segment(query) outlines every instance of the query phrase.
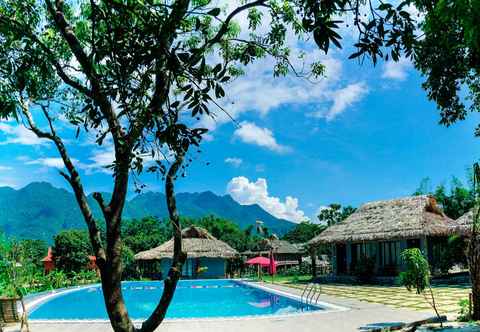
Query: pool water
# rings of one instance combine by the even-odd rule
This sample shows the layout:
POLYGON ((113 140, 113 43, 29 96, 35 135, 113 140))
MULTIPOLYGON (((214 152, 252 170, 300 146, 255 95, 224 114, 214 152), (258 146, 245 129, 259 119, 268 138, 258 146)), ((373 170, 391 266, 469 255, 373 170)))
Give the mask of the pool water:
MULTIPOLYGON (((325 310, 325 308, 303 304, 293 299, 249 286, 241 282, 233 280, 181 280, 178 285, 171 305, 168 310, 166 317, 171 319, 182 318, 231 317, 236 316, 269 315, 291 314, 309 311, 325 310)), ((56 296, 33 309, 29 315, 30 319, 69 320, 85 320, 108 319, 104 306, 102 291, 100 286, 94 286, 78 290, 56 296)), ((132 319, 144 319, 148 317, 157 304, 161 296, 164 282, 158 281, 152 282, 123 282, 122 288, 128 311, 132 319)))

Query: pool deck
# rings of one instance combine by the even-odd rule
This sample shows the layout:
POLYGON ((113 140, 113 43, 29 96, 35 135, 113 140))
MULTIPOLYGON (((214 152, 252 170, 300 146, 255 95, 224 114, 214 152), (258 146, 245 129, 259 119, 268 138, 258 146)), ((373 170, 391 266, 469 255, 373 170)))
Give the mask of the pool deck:
MULTIPOLYGON (((384 305, 368 303, 350 299, 339 298, 325 295, 321 295, 319 301, 328 303, 347 308, 350 310, 327 312, 313 312, 285 317, 280 316, 214 319, 165 321, 157 331, 174 332, 194 331, 199 332, 225 331, 230 332, 312 332, 340 332, 367 331, 367 326, 372 325, 399 322, 409 322, 433 316, 433 311, 413 311, 388 307, 384 305)), ((98 322, 92 323, 85 322, 73 323, 42 323, 31 321, 30 326, 32 332, 56 332, 60 331, 83 332, 112 332, 109 323, 98 322)), ((300 290, 278 285, 260 284, 260 285, 295 295, 302 295, 300 290)), ((19 331, 14 329, 9 328, 5 331, 19 331)))

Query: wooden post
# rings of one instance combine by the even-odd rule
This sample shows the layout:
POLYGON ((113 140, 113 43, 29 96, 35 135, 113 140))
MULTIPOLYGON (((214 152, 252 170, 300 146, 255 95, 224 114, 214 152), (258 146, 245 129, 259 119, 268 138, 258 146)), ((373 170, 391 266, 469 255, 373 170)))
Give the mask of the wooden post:
POLYGON ((472 317, 472 313, 473 297, 472 293, 469 293, 469 317, 472 317))

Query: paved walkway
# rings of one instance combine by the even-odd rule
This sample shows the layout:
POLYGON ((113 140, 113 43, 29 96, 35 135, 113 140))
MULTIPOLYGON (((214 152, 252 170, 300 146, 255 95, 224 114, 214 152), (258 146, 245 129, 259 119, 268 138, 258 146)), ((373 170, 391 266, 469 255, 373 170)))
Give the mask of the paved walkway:
MULTIPOLYGON (((325 284, 320 286, 322 287, 322 293, 337 297, 354 299, 367 302, 382 304, 396 308, 402 308, 412 310, 431 310, 430 306, 423 295, 419 295, 414 291, 409 292, 404 286, 368 286, 356 285, 334 284, 325 284)), ((468 295, 471 291, 471 287, 468 285, 433 285, 433 290, 436 303, 440 313, 454 318, 458 313, 460 309, 459 302, 464 299, 468 299, 468 295)), ((304 285, 291 283, 293 284, 284 284, 290 287, 299 288, 303 289, 304 285)))
MULTIPOLYGON (((325 302, 349 308, 351 310, 332 312, 316 312, 286 317, 267 317, 236 319, 185 320, 181 321, 166 321, 157 331, 176 332, 194 331, 199 332, 226 332, 330 332, 352 332, 365 331, 367 326, 388 324, 398 322, 408 322, 433 316, 431 311, 415 311, 391 308, 384 305, 363 302, 353 299, 344 299, 322 294, 318 301, 325 302)), ((76 332, 112 332, 109 323, 68 323, 63 324, 41 323, 31 322, 31 332, 57 332, 61 331, 76 332)), ((265 286, 299 295, 301 290, 278 285, 266 285, 265 286)), ((6 331, 16 331, 10 329, 6 331)))

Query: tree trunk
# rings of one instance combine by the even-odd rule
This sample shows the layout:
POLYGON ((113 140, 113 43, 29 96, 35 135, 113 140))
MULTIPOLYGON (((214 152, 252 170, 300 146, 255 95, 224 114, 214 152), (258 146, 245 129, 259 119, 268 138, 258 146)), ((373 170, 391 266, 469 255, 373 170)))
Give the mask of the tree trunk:
POLYGON ((101 272, 102 286, 103 293, 106 307, 112 327, 115 332, 131 332, 135 331, 135 327, 130 319, 127 311, 122 293, 121 281, 122 269, 119 261, 121 258, 120 252, 118 256, 107 263, 105 267, 101 272))
POLYGON ((468 247, 468 260, 470 273, 470 277, 472 286, 472 304, 473 310, 471 319, 476 320, 480 320, 480 236, 476 232, 472 232, 468 247))
POLYGON ((312 277, 313 279, 317 278, 317 273, 316 250, 313 246, 310 248, 311 264, 311 271, 312 277))
POLYGON ((174 246, 174 251, 171 266, 167 278, 164 279, 164 287, 162 296, 157 306, 151 315, 142 325, 140 332, 152 332, 161 324, 164 319, 176 289, 179 278, 180 280, 183 265, 188 255, 182 251, 182 243, 181 224, 177 209, 174 188, 174 183, 177 173, 183 162, 184 158, 184 153, 179 153, 176 158, 175 162, 171 166, 166 176, 165 191, 170 220, 173 228, 174 246))

